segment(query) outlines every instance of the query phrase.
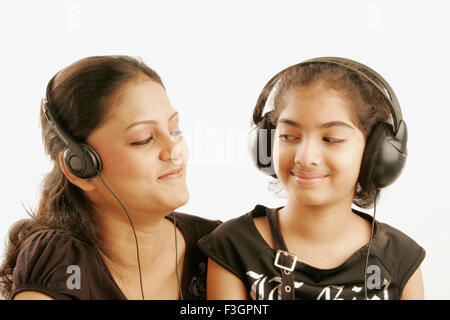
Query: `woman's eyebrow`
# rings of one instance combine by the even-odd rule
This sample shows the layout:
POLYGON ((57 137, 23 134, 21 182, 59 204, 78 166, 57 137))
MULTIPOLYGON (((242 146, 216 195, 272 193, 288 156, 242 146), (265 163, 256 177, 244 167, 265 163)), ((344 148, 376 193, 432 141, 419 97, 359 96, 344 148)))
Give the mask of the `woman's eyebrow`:
MULTIPOLYGON (((354 127, 347 123, 342 121, 332 121, 330 122, 329 122, 318 125, 318 128, 322 129, 326 128, 330 128, 336 126, 340 127, 344 127, 352 129, 354 129, 354 127)), ((280 119, 279 119, 277 123, 283 123, 288 125, 293 126, 297 128, 302 128, 302 125, 292 120, 284 118, 280 119)))
MULTIPOLYGON (((143 120, 135 122, 128 126, 125 130, 127 130, 137 125, 147 124, 152 125, 156 125, 159 123, 155 120, 143 120)), ((174 112, 168 119, 168 122, 178 115, 178 112, 174 112)))

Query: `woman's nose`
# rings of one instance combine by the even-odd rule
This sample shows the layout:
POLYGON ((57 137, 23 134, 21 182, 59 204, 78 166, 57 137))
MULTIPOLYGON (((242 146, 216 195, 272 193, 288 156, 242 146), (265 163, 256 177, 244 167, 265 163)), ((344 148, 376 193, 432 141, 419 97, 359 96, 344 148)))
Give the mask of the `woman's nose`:
POLYGON ((180 142, 181 138, 180 136, 176 136, 169 134, 164 134, 161 138, 161 146, 160 159, 164 161, 168 161, 169 160, 174 161, 178 161, 183 158, 183 149, 180 142))
POLYGON ((315 142, 310 139, 306 139, 301 143, 300 143, 297 149, 295 158, 295 162, 304 167, 316 166, 320 164, 322 155, 321 154, 320 146, 315 142))

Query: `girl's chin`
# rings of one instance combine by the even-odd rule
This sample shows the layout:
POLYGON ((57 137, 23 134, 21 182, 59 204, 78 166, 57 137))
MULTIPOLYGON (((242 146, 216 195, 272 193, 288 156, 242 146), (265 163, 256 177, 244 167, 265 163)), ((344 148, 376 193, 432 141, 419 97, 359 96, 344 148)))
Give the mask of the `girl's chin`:
POLYGON ((324 190, 296 190, 289 193, 289 198, 300 204, 304 206, 320 206, 325 205, 330 202, 330 198, 324 190))

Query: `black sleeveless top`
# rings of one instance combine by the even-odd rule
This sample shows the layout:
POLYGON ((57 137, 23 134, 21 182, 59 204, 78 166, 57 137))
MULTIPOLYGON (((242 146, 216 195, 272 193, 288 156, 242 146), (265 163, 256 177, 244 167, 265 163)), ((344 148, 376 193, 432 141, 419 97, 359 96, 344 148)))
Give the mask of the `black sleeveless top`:
MULTIPOLYGON (((104 261, 96 249, 66 232, 58 230, 54 230, 41 233, 26 242, 20 252, 13 273, 12 299, 17 293, 24 291, 36 291, 41 292, 55 299, 110 300, 122 300, 126 298, 116 283, 104 261), (73 277, 76 271, 80 272, 78 280, 73 277)), ((180 275, 181 279, 181 288, 184 299, 193 300, 206 299, 206 280, 207 258, 198 248, 197 241, 202 237, 208 234, 221 223, 191 215, 176 212, 176 224, 183 234, 186 244, 184 263, 183 269, 180 275)), ((165 217, 173 222, 173 212, 165 217)))
MULTIPOLYGON (((253 221, 254 217, 269 216, 277 216, 278 209, 270 209, 258 204, 252 211, 240 217, 227 221, 199 241, 199 246, 206 255, 217 263, 237 276, 245 285, 248 291, 248 297, 257 300, 278 300, 284 298, 285 278, 282 273, 286 271, 274 265, 277 251, 270 247, 258 231, 253 221)), ((375 221, 375 231, 370 251, 367 278, 367 290, 369 299, 400 299, 404 287, 411 276, 417 269, 425 257, 425 251, 413 240, 398 230, 386 224, 375 221)), ((342 265, 332 269, 320 269, 298 261, 292 265, 293 259, 282 261, 283 255, 279 257, 277 264, 286 268, 293 267, 292 274, 295 299, 319 300, 323 299, 330 300, 337 299, 352 300, 365 298, 364 277, 367 249, 367 245, 354 252, 342 265)), ((272 234, 276 243, 276 227, 281 239, 277 239, 284 244, 278 225, 273 226, 274 218, 270 223, 272 234)), ((354 213, 372 222, 372 216, 353 209, 354 213)))

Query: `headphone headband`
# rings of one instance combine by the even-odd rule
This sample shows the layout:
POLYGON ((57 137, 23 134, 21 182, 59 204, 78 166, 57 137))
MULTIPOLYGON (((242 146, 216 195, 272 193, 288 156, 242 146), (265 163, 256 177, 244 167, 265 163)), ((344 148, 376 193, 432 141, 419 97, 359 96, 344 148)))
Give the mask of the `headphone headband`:
POLYGON ((78 142, 67 132, 57 119, 50 107, 49 109, 48 101, 45 97, 43 100, 43 106, 42 106, 44 114, 48 122, 52 127, 55 131, 57 135, 63 142, 67 147, 75 153, 82 154, 83 151, 78 142))
POLYGON ((284 74, 287 70, 304 65, 315 63, 325 63, 337 65, 353 71, 371 83, 382 95, 387 103, 393 118, 393 127, 394 135, 399 131, 400 123, 403 119, 402 112, 397 98, 393 90, 386 80, 374 70, 358 62, 349 59, 333 57, 322 57, 320 58, 316 58, 304 61, 286 68, 278 73, 267 83, 259 97, 253 114, 253 122, 256 124, 262 120, 264 107, 266 103, 270 93, 279 80, 282 74, 284 74), (366 72, 370 74, 380 81, 385 88, 383 88, 366 74, 366 72), (357 69, 349 65, 354 64, 361 68, 362 70, 357 69))

